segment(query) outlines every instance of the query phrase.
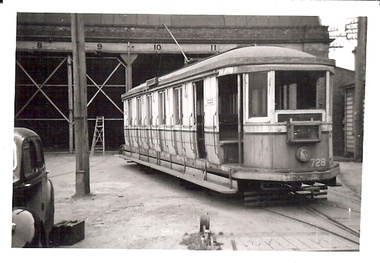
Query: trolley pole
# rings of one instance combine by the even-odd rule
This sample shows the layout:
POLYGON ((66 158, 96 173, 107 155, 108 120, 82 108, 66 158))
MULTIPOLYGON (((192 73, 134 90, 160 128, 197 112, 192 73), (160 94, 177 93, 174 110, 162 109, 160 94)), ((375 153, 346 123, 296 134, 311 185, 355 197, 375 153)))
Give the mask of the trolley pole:
POLYGON ((76 167, 76 192, 75 196, 83 196, 90 193, 89 158, 88 128, 87 125, 87 98, 86 75, 86 61, 85 52, 84 29, 83 18, 81 14, 71 14, 71 29, 73 52, 73 62, 74 84, 74 120, 76 167))
POLYGON ((364 104, 365 84, 366 62, 366 49, 367 27, 367 17, 358 17, 358 28, 357 45, 355 57, 355 82, 354 117, 354 123, 355 145, 355 161, 362 162, 363 152, 363 137, 364 115, 364 104))

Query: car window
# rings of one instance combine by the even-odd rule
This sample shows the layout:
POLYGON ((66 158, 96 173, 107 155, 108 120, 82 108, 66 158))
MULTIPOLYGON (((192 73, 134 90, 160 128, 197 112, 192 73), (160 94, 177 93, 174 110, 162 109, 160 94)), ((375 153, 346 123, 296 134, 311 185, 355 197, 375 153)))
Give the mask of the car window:
POLYGON ((31 174, 35 173, 37 170, 38 165, 37 164, 37 159, 35 147, 33 141, 29 140, 31 141, 24 142, 23 147, 23 155, 22 162, 23 172, 26 177, 31 174))
POLYGON ((38 168, 42 168, 44 165, 44 160, 43 149, 41 141, 37 140, 35 141, 36 151, 36 159, 37 163, 36 164, 38 168))

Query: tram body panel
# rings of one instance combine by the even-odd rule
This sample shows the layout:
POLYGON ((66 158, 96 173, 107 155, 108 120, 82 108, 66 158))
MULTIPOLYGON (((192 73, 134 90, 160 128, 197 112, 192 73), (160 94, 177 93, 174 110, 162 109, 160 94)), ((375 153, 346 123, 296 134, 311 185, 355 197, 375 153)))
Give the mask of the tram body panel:
POLYGON ((167 143, 166 132, 165 126, 161 125, 158 130, 159 140, 159 144, 161 151, 162 152, 167 153, 169 151, 169 147, 167 143))
POLYGON ((195 159, 197 158, 196 143, 196 139, 195 135, 196 133, 195 129, 191 128, 187 128, 187 129, 182 131, 182 146, 185 152, 185 156, 190 159, 195 159))
POLYGON ((196 139, 195 135, 196 129, 195 107, 194 88, 192 82, 188 82, 183 85, 182 99, 183 103, 182 102, 183 107, 182 114, 183 114, 182 118, 181 137, 182 146, 184 153, 187 158, 193 159, 197 158, 196 151, 196 139))
POLYGON ((157 126, 152 126, 151 131, 151 139, 153 146, 154 150, 158 152, 162 151, 162 147, 160 143, 160 133, 159 126, 155 125, 157 126))
POLYGON ((140 134, 142 145, 143 148, 147 150, 151 149, 150 148, 149 139, 148 135, 149 137, 148 128, 145 126, 143 126, 139 129, 141 130, 140 134))
POLYGON ((210 163, 215 164, 221 164, 221 161, 219 157, 219 134, 215 132, 215 128, 211 127, 209 132, 205 129, 204 137, 205 139, 205 147, 207 155, 207 159, 210 163))
POLYGON ((244 165, 250 167, 260 167, 266 169, 277 169, 282 170, 289 169, 295 171, 309 169, 325 169, 331 166, 332 161, 329 155, 330 150, 329 139, 331 133, 322 133, 321 143, 313 143, 291 144, 287 143, 287 134, 244 134, 244 165), (307 148, 310 152, 310 160, 303 162, 297 159, 297 151, 301 148, 307 148))

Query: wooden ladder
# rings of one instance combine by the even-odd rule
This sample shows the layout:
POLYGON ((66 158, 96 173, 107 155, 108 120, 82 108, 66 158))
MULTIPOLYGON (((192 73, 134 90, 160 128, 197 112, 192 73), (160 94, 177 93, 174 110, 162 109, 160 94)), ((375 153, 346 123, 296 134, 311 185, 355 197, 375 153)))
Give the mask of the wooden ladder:
POLYGON ((91 151, 91 155, 93 155, 96 149, 97 150, 102 150, 103 156, 105 153, 105 147, 104 128, 104 116, 97 116, 96 118, 94 131, 92 144, 91 151))

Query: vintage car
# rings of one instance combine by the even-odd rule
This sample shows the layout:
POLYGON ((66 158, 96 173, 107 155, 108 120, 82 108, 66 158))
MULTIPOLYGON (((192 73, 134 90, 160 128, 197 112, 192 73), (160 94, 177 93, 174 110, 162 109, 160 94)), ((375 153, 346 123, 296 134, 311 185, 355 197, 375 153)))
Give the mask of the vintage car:
POLYGON ((49 247, 49 235, 53 227, 54 221, 54 190, 52 182, 47 177, 48 172, 45 165, 43 149, 41 139, 38 134, 31 130, 24 128, 14 128, 13 161, 13 178, 12 235, 12 247, 49 247))

